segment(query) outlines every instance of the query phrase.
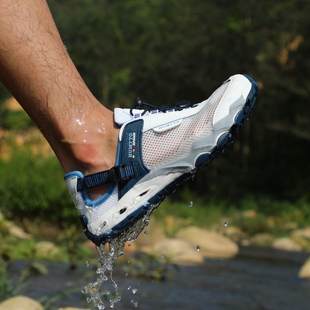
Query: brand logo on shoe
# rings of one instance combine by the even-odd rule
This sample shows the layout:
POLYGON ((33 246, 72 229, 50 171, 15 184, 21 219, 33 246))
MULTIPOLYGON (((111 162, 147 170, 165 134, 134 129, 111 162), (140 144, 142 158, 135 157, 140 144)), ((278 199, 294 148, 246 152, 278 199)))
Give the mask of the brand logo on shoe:
POLYGON ((177 120, 167 123, 164 124, 154 128, 152 129, 156 132, 163 132, 169 130, 178 126, 179 126, 182 122, 184 120, 180 119, 178 120, 177 120))
POLYGON ((129 137, 128 152, 128 158, 135 158, 136 156, 136 134, 134 131, 133 133, 129 133, 129 137))

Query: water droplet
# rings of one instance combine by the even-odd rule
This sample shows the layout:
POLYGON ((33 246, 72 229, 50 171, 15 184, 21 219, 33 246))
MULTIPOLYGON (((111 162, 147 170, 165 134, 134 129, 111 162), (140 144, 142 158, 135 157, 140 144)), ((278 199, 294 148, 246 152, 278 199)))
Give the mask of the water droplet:
POLYGON ((228 226, 228 222, 224 222, 224 226, 227 227, 228 226))
MULTIPOLYGON (((110 295, 110 308, 115 308, 115 303, 120 301, 121 297, 120 297, 117 284, 112 278, 113 266, 116 259, 124 253, 124 248, 128 243, 126 242, 136 240, 141 231, 143 231, 149 222, 150 215, 155 208, 159 205, 157 204, 151 206, 147 214, 136 222, 134 226, 123 235, 107 243, 96 247, 99 255, 98 261, 99 265, 96 272, 97 276, 96 280, 92 283, 87 284, 82 290, 83 293, 88 295, 87 302, 93 303, 92 309, 101 310, 107 308, 101 299, 103 296, 110 295), (104 282, 112 287, 112 291, 108 290, 100 291, 104 282), (107 276, 106 273, 110 273, 107 276)), ((132 294, 136 294, 137 288, 128 287, 128 290, 132 292, 132 294)), ((139 304, 133 300, 132 304, 135 308, 139 304)), ((131 260, 126 260, 127 264, 131 264, 131 260)), ((149 233, 144 232, 144 236, 149 233)), ((124 276, 128 276, 127 272, 124 276)))
POLYGON ((133 306, 137 308, 138 306, 138 302, 137 302, 133 300, 131 300, 131 302, 133 305, 133 306))
POLYGON ((200 246, 198 244, 196 248, 198 252, 199 250, 200 252, 200 246))
POLYGON ((101 303, 97 305, 97 309, 100 310, 104 310, 105 308, 104 304, 101 303))
POLYGON ((144 235, 148 235, 148 232, 146 231, 144 231, 144 235))
POLYGON ((87 268, 88 267, 90 266, 89 261, 86 261, 85 263, 87 268))
POLYGON ((104 272, 105 271, 101 268, 98 268, 96 272, 98 274, 103 274, 104 272))
POLYGON ((192 208, 193 206, 193 201, 191 201, 188 203, 188 207, 192 208))

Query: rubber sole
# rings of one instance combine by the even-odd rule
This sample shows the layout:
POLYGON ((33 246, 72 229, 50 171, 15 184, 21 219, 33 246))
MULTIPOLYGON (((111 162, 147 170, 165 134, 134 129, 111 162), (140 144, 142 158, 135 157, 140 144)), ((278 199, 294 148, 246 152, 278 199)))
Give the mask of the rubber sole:
POLYGON ((107 242, 115 238, 131 227, 140 219, 147 215, 149 215, 159 206, 161 202, 168 198, 171 194, 175 192, 179 186, 189 179, 191 179, 196 172, 209 164, 218 156, 223 153, 226 148, 233 142, 241 128, 243 127, 245 122, 248 120, 257 98, 258 85, 251 77, 244 75, 251 83, 252 87, 242 108, 237 113, 234 118, 233 123, 227 131, 218 136, 215 147, 211 151, 198 156, 195 161, 195 168, 191 171, 182 175, 169 184, 146 202, 140 207, 129 215, 123 220, 106 233, 98 236, 91 233, 87 228, 87 219, 84 215, 79 217, 83 226, 86 236, 90 239, 97 245, 107 242))

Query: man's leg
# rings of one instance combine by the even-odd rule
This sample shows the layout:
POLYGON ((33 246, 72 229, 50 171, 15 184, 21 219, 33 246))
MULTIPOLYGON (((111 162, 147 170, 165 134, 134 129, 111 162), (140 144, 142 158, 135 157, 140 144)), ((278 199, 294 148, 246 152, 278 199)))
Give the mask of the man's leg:
POLYGON ((45 0, 0 0, 0 78, 38 126, 52 147, 65 171, 66 184, 78 210, 86 236, 98 245, 120 235, 146 214, 152 211, 165 199, 178 188, 181 183, 192 176, 200 168, 207 165, 216 157, 233 141, 241 127, 248 118, 256 100, 258 85, 252 78, 244 75, 234 75, 227 80, 206 100, 192 106, 177 106, 173 109, 157 108, 153 106, 143 109, 144 105, 138 101, 136 105, 137 110, 143 108, 139 117, 133 116, 131 111, 120 109, 115 112, 116 121, 122 125, 117 162, 118 167, 111 171, 85 177, 85 175, 108 169, 114 165, 116 154, 118 130, 114 125, 112 112, 101 105, 92 95, 82 80, 65 49, 52 18, 45 0), (103 193, 104 187, 95 188, 89 200, 86 190, 112 181, 107 193, 96 200, 92 199, 103 193))
POLYGON ((39 128, 53 149, 65 172, 76 170, 88 174, 108 169, 114 165, 116 153, 118 129, 114 126, 113 113, 100 104, 94 97, 86 86, 71 60, 61 39, 45 0, 0 0, 0 79, 15 97, 39 128))

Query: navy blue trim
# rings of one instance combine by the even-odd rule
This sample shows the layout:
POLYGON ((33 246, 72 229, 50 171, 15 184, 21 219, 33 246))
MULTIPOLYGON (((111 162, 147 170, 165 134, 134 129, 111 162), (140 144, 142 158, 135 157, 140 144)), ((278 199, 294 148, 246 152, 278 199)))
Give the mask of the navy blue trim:
POLYGON ((128 191, 143 177, 151 171, 144 165, 142 154, 142 139, 144 119, 138 119, 125 125, 122 135, 122 140, 119 149, 117 162, 121 164, 121 165, 133 167, 134 171, 134 176, 125 182, 119 183, 119 200, 128 191))

